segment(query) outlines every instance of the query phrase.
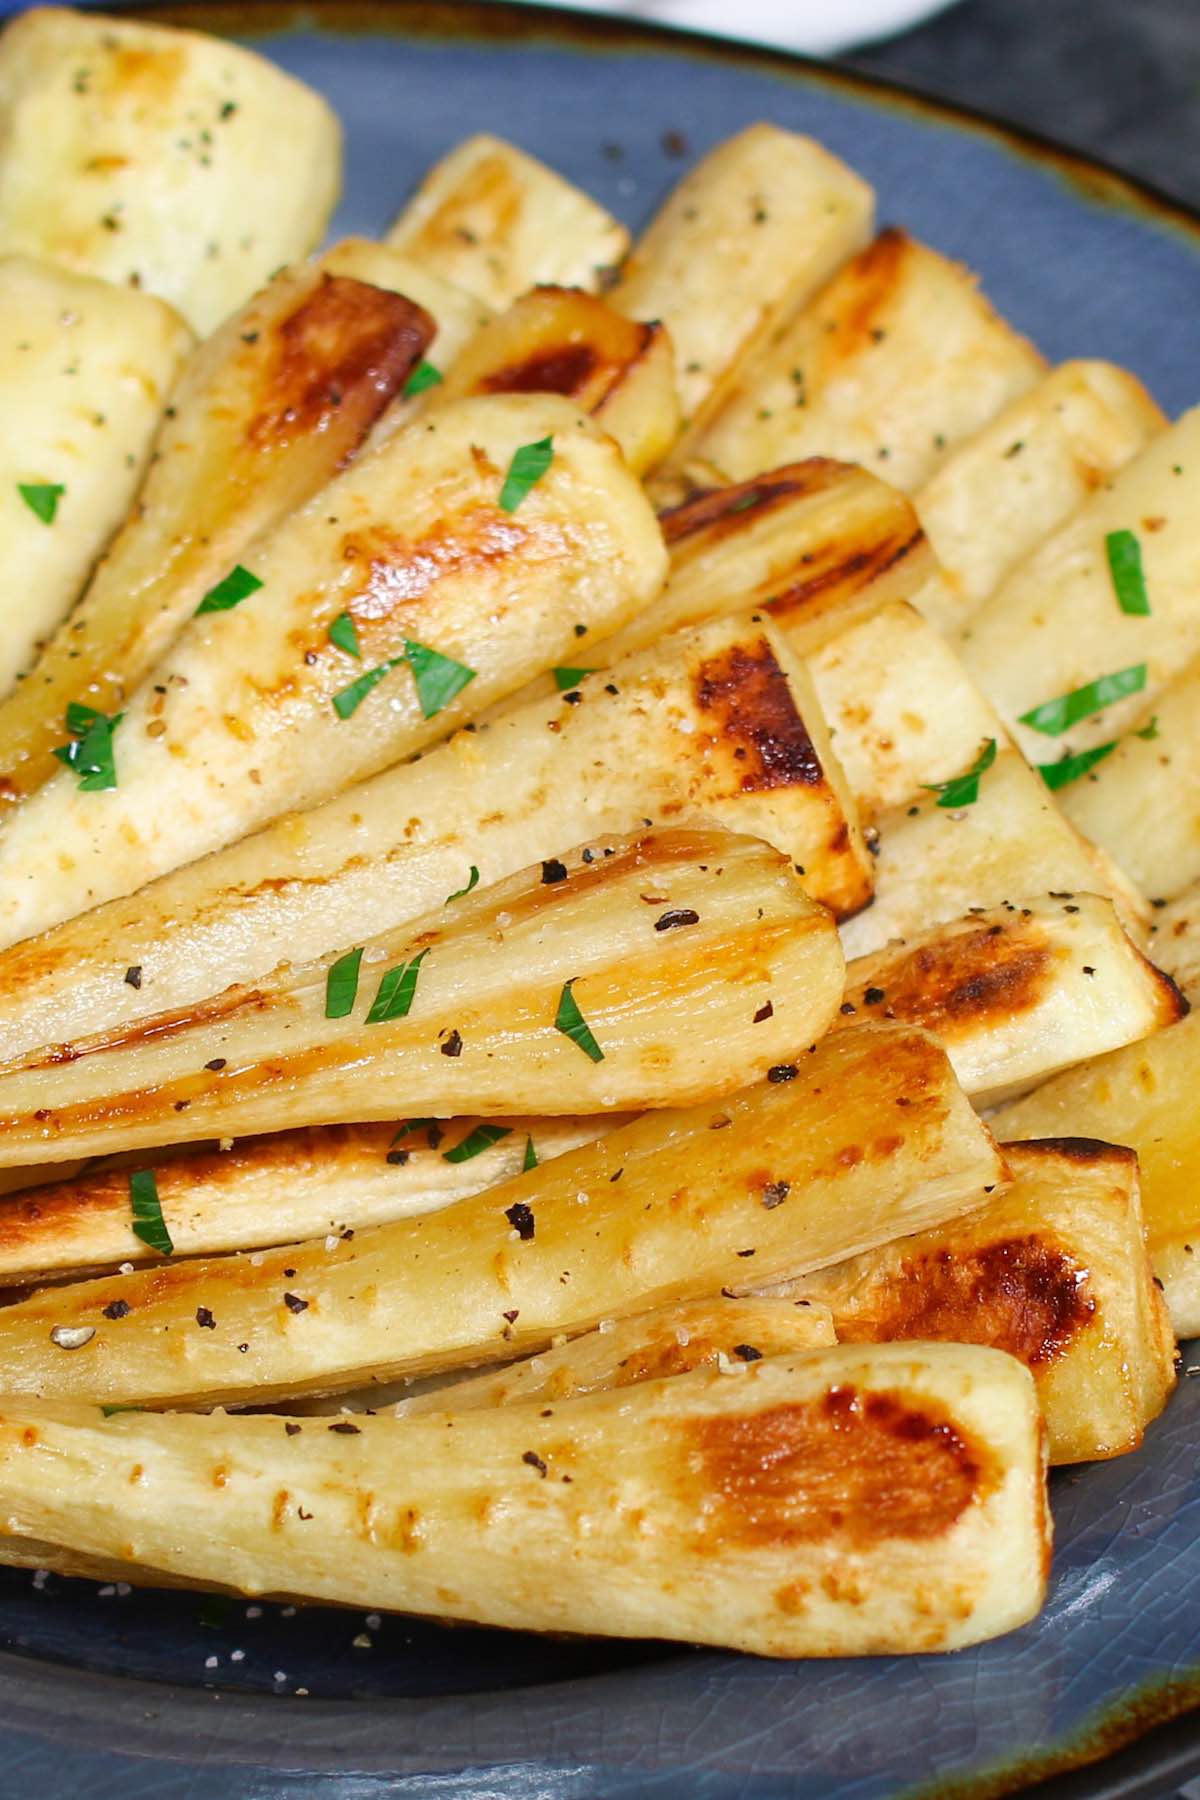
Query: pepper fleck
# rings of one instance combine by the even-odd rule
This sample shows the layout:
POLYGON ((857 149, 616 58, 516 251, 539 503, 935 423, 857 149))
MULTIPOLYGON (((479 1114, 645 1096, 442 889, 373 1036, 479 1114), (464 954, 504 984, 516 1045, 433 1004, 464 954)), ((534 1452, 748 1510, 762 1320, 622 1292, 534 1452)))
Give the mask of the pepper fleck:
POLYGON ((463 1047, 463 1042, 460 1032, 455 1028, 451 1032, 448 1038, 439 1047, 442 1055, 452 1058, 460 1057, 463 1047))
POLYGON ((535 1222, 532 1210, 526 1203, 518 1201, 505 1210, 505 1216, 516 1231, 521 1241, 529 1241, 535 1237, 535 1222))
POLYGON ((693 925, 699 922, 699 914, 691 908, 675 908, 663 913, 655 922, 655 930, 661 932, 677 928, 693 925))
POLYGON ((298 1314, 308 1309, 309 1302, 294 1294, 286 1291, 283 1297, 284 1303, 291 1312, 298 1314))
POLYGON ((196 1312, 196 1322, 202 1328, 215 1329, 216 1322, 213 1313, 207 1307, 199 1306, 196 1312))
POLYGON ((567 879, 568 872, 564 863, 557 859, 550 859, 542 862, 542 883, 546 885, 553 885, 567 879))
POLYGON ((733 1347, 733 1353, 744 1362, 751 1362, 762 1359, 762 1352, 754 1346, 747 1344, 740 1344, 733 1347))
POLYGON ((523 1452, 522 1462, 530 1466, 536 1468, 542 1478, 547 1478, 547 1465, 533 1450, 523 1452))
POLYGON ((102 1309, 103 1316, 111 1320, 119 1320, 129 1315, 131 1308, 128 1302, 121 1297, 111 1302, 102 1309))
POLYGON ((791 1190, 790 1183, 784 1179, 765 1184, 761 1201, 767 1210, 773 1209, 781 1204, 788 1196, 791 1190))
POLYGON ((767 1072, 767 1081, 773 1084, 778 1084, 788 1082, 796 1078, 798 1072, 795 1064, 780 1064, 772 1066, 767 1072))
POLYGON ((141 988, 142 982, 142 966, 132 966, 127 969, 124 978, 124 982, 136 990, 141 988))

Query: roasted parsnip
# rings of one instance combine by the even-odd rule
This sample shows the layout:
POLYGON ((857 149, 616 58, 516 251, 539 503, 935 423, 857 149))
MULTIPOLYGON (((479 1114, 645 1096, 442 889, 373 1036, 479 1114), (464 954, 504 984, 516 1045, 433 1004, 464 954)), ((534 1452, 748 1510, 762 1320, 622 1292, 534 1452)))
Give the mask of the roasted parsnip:
POLYGON ((9 817, 0 841, 0 941, 11 943, 229 843, 295 806, 312 805, 435 740, 557 661, 580 654, 590 630, 615 628, 649 599, 664 574, 665 552, 650 506, 615 445, 566 402, 554 396, 498 396, 467 401, 407 428, 352 467, 247 554, 246 573, 262 586, 235 606, 194 617, 128 703, 113 739, 116 787, 103 795, 82 788, 67 768, 9 817), (520 449, 550 437, 553 461, 514 513, 500 507, 508 467, 520 449), (353 629, 357 655, 329 634, 343 614, 353 629))
POLYGON ((201 1001, 229 986, 398 924, 440 904, 470 881, 487 884, 570 845, 653 822, 704 820, 765 839, 800 865, 804 890, 843 917, 870 897, 871 862, 806 674, 769 625, 744 618, 721 620, 618 663, 607 673, 448 740, 419 760, 385 772, 310 813, 289 816, 241 842, 0 954, 0 1058, 201 1001))
POLYGON ((831 1308, 839 1341, 944 1340, 992 1345, 1021 1359, 1034 1373, 1054 1464, 1116 1456, 1138 1447, 1146 1425, 1162 1411, 1174 1382, 1174 1336, 1145 1249, 1135 1153, 1088 1139, 1050 1139, 1003 1146, 1013 1186, 961 1220, 901 1240, 788 1285, 786 1296, 810 1298, 831 1308))
POLYGON ((341 129, 324 98, 272 63, 222 38, 150 23, 40 6, 13 22, 0 43, 0 246, 163 296, 205 335, 238 307, 280 266, 305 256, 321 237, 341 187, 341 129))
POLYGON ((1188 1006, 1174 982, 1151 964, 1127 937, 1109 900, 1082 893, 1069 897, 1030 898, 983 909, 853 961, 848 967, 846 997, 838 1022, 889 1017, 930 1030, 945 1047, 961 1084, 977 1105, 990 1106, 1010 1098, 1064 1068, 1144 1038, 1182 1018, 1188 1006))
POLYGON ((1017 565, 1167 425, 1164 416, 1137 379, 1111 363, 1078 360, 1058 366, 961 446, 914 496, 914 503, 940 565, 941 577, 917 600, 923 612, 942 630, 955 631, 1017 565))
POLYGON ((806 304, 839 267, 868 241, 874 218, 874 192, 853 171, 812 139, 760 122, 718 145, 687 174, 638 240, 611 295, 612 303, 636 319, 663 319, 675 344, 683 408, 693 426, 705 415, 722 390, 722 381, 785 316, 806 304))
POLYGON ((411 1419, 309 1420, 120 1414, 6 1396, 0 1416, 0 1516, 8 1533, 65 1543, 84 1556, 109 1558, 248 1593, 279 1592, 521 1628, 699 1640, 777 1656, 929 1651, 958 1647, 1015 1627, 1035 1612, 1043 1596, 1050 1537, 1039 1413, 1030 1374, 1013 1358, 979 1346, 843 1346, 748 1364, 735 1378, 706 1370, 545 1408, 530 1404, 411 1419))
MULTIPOLYGON (((439 372, 450 366, 471 340, 492 320, 491 310, 477 298, 391 246, 373 239, 351 237, 340 240, 321 254, 317 265, 323 272, 403 295, 431 316, 437 330, 430 350, 439 372)), ((404 413, 406 401, 395 398, 381 417, 385 420, 404 413)))
POLYGON ((209 590, 229 574, 257 533, 270 529, 332 479, 401 386, 432 334, 431 318, 400 296, 316 268, 284 272, 196 352, 171 396, 171 406, 136 504, 77 606, 46 647, 28 678, 0 709, 0 797, 12 800, 40 786, 60 768, 52 752, 65 739, 64 711, 72 700, 114 715, 172 642, 209 590))
POLYGON ((1156 1036, 1064 1073, 998 1112, 992 1124, 1007 1137, 1051 1137, 1068 1131, 1097 1133, 1137 1151, 1146 1239, 1156 1277, 1161 1281, 1175 1332, 1182 1338, 1200 1335, 1200 1120, 1195 1101, 1200 1081, 1200 1017, 1195 1014, 1156 1036))
POLYGON ((77 597, 93 565, 124 516, 142 476, 167 395, 193 342, 189 330, 168 305, 152 297, 16 255, 0 256, 0 387, 5 399, 0 436, 0 697, 7 693, 77 597))
POLYGON ((1200 408, 1160 434, 1010 575, 975 613, 962 633, 963 654, 969 670, 1000 712, 1030 759, 1042 765, 1111 742, 1132 726, 1163 686, 1200 652, 1200 528, 1200 408), (1051 735, 1025 721, 1026 713, 1066 696, 1077 697, 1078 716, 1051 735), (1085 711, 1081 692, 1102 677, 1133 672, 1121 696, 1085 711), (1110 559, 1130 568, 1114 577, 1110 559))
POLYGON ((1162 969, 1174 978, 1186 994, 1200 994, 1200 883, 1194 883, 1174 900, 1157 909, 1150 935, 1150 951, 1162 969))
POLYGON ((0 1356, 8 1389, 122 1402, 252 1402, 353 1388, 367 1382, 469 1367, 547 1348, 557 1334, 577 1335, 603 1321, 716 1294, 724 1286, 768 1285, 955 1217, 981 1202, 1004 1179, 1004 1165, 935 1043, 920 1031, 885 1025, 834 1035, 737 1097, 685 1111, 651 1114, 492 1190, 437 1213, 279 1250, 170 1263, 122 1275, 45 1289, 0 1310, 0 1356))
POLYGON ((176 1142, 183 1127, 193 1139, 260 1132, 301 1125, 396 1118, 399 1097, 411 1112, 571 1114, 696 1102, 752 1081, 817 1039, 836 1014, 845 973, 833 918, 806 896, 788 858, 754 839, 698 829, 645 835, 543 863, 389 932, 186 1008, 40 1052, 0 1070, 0 1166, 176 1142))
POLYGON ((431 169, 386 236, 388 243, 499 311, 533 287, 543 283, 594 290, 602 273, 619 263, 629 244, 628 232, 593 200, 543 164, 504 140, 483 133, 465 140, 431 169))
POLYGON ((720 407, 686 448, 738 481, 812 454, 863 464, 908 493, 924 484, 950 452, 1039 379, 1045 365, 1035 350, 995 314, 966 270, 896 230, 888 229, 856 257, 799 315, 772 334, 760 352, 739 366, 720 407))

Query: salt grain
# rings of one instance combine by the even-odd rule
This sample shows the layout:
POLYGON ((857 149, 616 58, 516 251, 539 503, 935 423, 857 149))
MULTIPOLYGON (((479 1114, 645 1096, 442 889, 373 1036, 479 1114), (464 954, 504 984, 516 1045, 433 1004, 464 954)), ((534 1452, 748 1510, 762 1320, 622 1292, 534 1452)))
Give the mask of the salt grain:
POLYGON ((216 1669, 219 1665, 219 1658, 216 1654, 207 1656, 203 1665, 207 1669, 216 1669))
POLYGON ((239 1648, 232 1651, 230 1655, 230 1661, 237 1663, 245 1660, 245 1651, 239 1648))
POLYGON ((259 1605, 248 1605, 245 1610, 245 1617, 248 1619, 257 1619, 261 1617, 264 1609, 259 1605))
POLYGON ((364 1649, 369 1649, 373 1647, 373 1640, 366 1632, 356 1635, 352 1641, 353 1647, 364 1649))

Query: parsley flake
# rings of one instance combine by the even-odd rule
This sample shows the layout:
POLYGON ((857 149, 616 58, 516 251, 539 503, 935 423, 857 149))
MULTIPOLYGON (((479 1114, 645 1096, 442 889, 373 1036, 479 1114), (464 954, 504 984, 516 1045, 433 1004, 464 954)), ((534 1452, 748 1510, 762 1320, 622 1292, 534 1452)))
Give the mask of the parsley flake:
POLYGON ((262 580, 239 564, 224 578, 205 594, 196 610, 196 616, 231 610, 263 586, 262 580))
POLYGON ((558 691, 563 692, 573 689, 589 674, 596 672, 593 668, 573 667, 554 667, 552 672, 558 691))
POLYGON ((444 903, 446 905, 469 894, 478 885, 480 878, 480 871, 475 865, 471 865, 468 880, 465 886, 449 895, 444 903))
POLYGON ((1081 720, 1089 717, 1122 698, 1143 691, 1146 682, 1147 664, 1141 663, 1100 677, 1066 694, 1041 704, 1020 716, 1021 722, 1046 735, 1058 736, 1081 720))
POLYGON ((441 1121, 431 1118, 414 1118, 401 1125, 391 1141, 392 1145, 399 1143, 405 1137, 419 1130, 427 1128, 439 1128, 441 1121))
POLYGON ((443 1159, 453 1165, 471 1160, 511 1134, 511 1128, 485 1123, 477 1127, 453 1149, 442 1153, 443 1159))
POLYGON ((330 642, 347 654, 355 658, 361 658, 361 649, 354 620, 348 611, 343 611, 329 624, 327 636, 330 642))
POLYGON ((413 674, 423 716, 428 720, 440 712, 476 677, 476 671, 422 644, 408 639, 405 654, 413 674))
POLYGON ((1159 736, 1158 718, 1155 714, 1145 726, 1135 731, 1133 735, 1147 741, 1155 741, 1159 736))
POLYGON ((997 752, 997 744, 995 738, 987 738, 974 764, 960 776, 935 784, 920 784, 928 791, 938 793, 937 807, 952 809, 963 808, 974 804, 978 798, 980 777, 994 763, 997 752))
POLYGON ((381 981, 377 993, 366 1018, 366 1023, 380 1023, 408 1016, 415 993, 421 964, 428 953, 428 949, 420 951, 409 963, 398 965, 386 972, 381 981))
POLYGON ((376 685, 403 661, 404 657, 394 657, 359 676, 350 684, 333 695, 332 702, 335 712, 342 721, 349 719, 376 685))
POLYGON ((125 1413, 133 1413, 142 1412, 142 1408, 136 1405, 128 1404, 113 1404, 111 1405, 101 1405, 100 1409, 103 1417, 107 1419, 125 1413))
POLYGON ((359 947, 348 952, 334 962, 327 972, 324 1016, 329 1019, 343 1018, 352 1013, 356 999, 363 948, 359 947))
POLYGON ((163 1216, 154 1172, 151 1168, 131 1172, 129 1180, 133 1232, 145 1244, 164 1255, 171 1255, 175 1249, 163 1216))
POLYGON ((444 379, 442 372, 432 363, 423 358, 415 367, 405 383, 402 391, 405 398, 412 398, 434 386, 440 384, 444 379))
POLYGON ((53 755, 76 774, 80 791, 88 792, 109 790, 118 786, 114 756, 113 735, 125 714, 118 713, 110 718, 81 703, 69 702, 66 709, 65 724, 71 741, 54 749, 53 755))
POLYGON ((66 489, 62 484, 36 483, 32 484, 18 484, 18 493, 25 504, 43 524, 48 526, 54 523, 60 499, 65 495, 66 489))
POLYGON ((1115 740, 1047 764, 1038 765, 1038 771, 1047 787, 1053 791, 1057 790, 1077 780, 1110 754, 1118 747, 1115 740))
POLYGON ((539 1166, 539 1159, 531 1135, 527 1135, 527 1137, 522 1166, 522 1173, 529 1172, 539 1166))
POLYGON ((498 501, 500 508, 508 512, 515 512, 525 498, 550 467, 553 460, 553 438, 548 436, 544 439, 519 447, 512 457, 498 501))
POLYGON ((1136 535, 1127 529, 1107 533, 1105 540, 1105 549, 1113 586, 1121 611, 1127 615, 1147 616, 1152 613, 1145 582, 1140 543, 1136 535))
POLYGON ((554 1023, 556 1029, 569 1038, 595 1063, 604 1059, 604 1053, 582 1014, 572 992, 574 978, 564 983, 554 1023))

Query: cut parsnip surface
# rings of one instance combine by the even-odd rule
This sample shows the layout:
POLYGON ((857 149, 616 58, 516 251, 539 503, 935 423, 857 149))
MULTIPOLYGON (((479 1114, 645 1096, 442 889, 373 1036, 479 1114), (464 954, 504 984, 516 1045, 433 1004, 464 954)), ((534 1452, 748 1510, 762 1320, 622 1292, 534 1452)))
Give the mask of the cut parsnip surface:
POLYGON ((786 1296, 809 1298, 831 1309, 839 1341, 946 1340, 992 1345, 1017 1357, 1033 1371, 1048 1433, 1051 1462, 1075 1462, 1123 1454, 1139 1445, 1146 1425, 1162 1411, 1174 1382, 1174 1338, 1144 1245, 1136 1159, 1132 1151, 1087 1139, 1055 1139, 1003 1145, 1013 1186, 965 1218, 897 1242, 790 1284, 786 1296))
MULTIPOLYGON (((306 1128, 194 1151, 156 1151, 156 1187, 163 1218, 176 1254, 212 1254, 356 1232, 366 1226, 437 1210, 520 1174, 529 1151, 542 1163, 627 1122, 627 1115, 578 1118, 516 1118, 482 1121, 438 1120, 409 1131, 403 1122, 306 1128)), ((58 1182, 0 1198, 0 1282, 24 1285, 43 1276, 87 1273, 158 1257, 133 1230, 128 1173, 137 1161, 120 1156, 99 1169, 75 1169, 58 1182)))
POLYGON ((1188 888, 1174 900, 1157 910, 1150 938, 1150 952, 1162 968, 1175 979, 1186 994, 1200 996, 1200 882, 1188 888))
POLYGON ((152 297, 16 255, 0 256, 0 380, 5 402, 0 428, 0 692, 4 696, 76 598, 93 565, 124 516, 143 473, 167 395, 192 344, 191 332, 170 307, 152 297))
POLYGON ((180 1010, 40 1052, 0 1073, 0 1166, 178 1142, 183 1127, 195 1139, 418 1114, 598 1113, 702 1100, 753 1081, 815 1041, 831 1022, 841 997, 844 965, 832 915, 807 898, 788 858, 757 840, 699 828, 615 840, 599 852, 545 862, 388 933, 180 1010))
POLYGON ((1092 841, 1104 848, 1153 900, 1173 899, 1200 879, 1200 657, 1196 657, 1150 701, 1112 752, 1079 779, 1061 790, 1060 803, 1068 818, 1092 841))
POLYGON ((980 777, 978 797, 968 806, 944 808, 930 792, 880 816, 875 899, 871 907, 842 925, 846 956, 852 959, 884 948, 892 938, 909 938, 936 923, 966 915, 972 907, 996 907, 1028 893, 1102 893, 1112 898, 1124 926, 1140 943, 1152 915, 1147 903, 1104 854, 1087 843, 1062 816, 1044 785, 1016 750, 1000 749, 993 764, 980 777))
POLYGON ((680 417, 672 343, 662 324, 633 322, 600 298, 577 290, 542 286, 524 296, 477 335, 452 364, 444 380, 428 392, 427 412, 472 394, 515 392, 558 392, 589 413, 618 443, 631 470, 642 476, 662 459, 678 435, 680 417))
POLYGON ((680 182, 636 244, 611 295, 612 303, 635 319, 663 319, 675 343, 683 408, 693 425, 719 396, 723 380, 784 316, 806 304, 841 265, 867 242, 874 218, 874 192, 851 169, 810 138, 760 122, 718 145, 680 182))
POLYGON ((66 704, 80 701, 108 714, 117 712, 194 612, 206 592, 228 575, 257 533, 270 529, 332 479, 400 388, 433 332, 431 319, 404 298, 318 268, 285 271, 196 351, 171 396, 171 409, 137 502, 75 609, 47 646, 28 678, 0 709, 0 795, 11 800, 41 785, 60 769, 51 752, 64 741, 66 704))
POLYGON ((855 961, 848 966, 846 997, 838 1022, 889 1017, 930 1030, 946 1049, 960 1083, 978 1106, 994 1106, 1069 1066, 1149 1036, 1182 1018, 1187 1005, 1175 984, 1148 961, 1124 933, 1110 900, 1082 893, 1070 897, 1032 897, 981 910, 855 961))
POLYGON ((280 266, 305 256, 319 240, 340 191, 342 130, 324 98, 263 58, 222 38, 142 22, 39 6, 6 30, 0 50, 0 249, 19 251, 163 296, 203 335, 213 330, 280 266))
POLYGON ((914 496, 914 504, 937 557, 942 576, 917 603, 941 630, 955 631, 1017 565, 1166 426, 1166 419, 1137 379, 1115 365, 1095 360, 1063 363, 1007 407, 973 438, 964 443, 914 496))
POLYGON ((963 629, 963 654, 969 670, 1000 712, 1030 759, 1042 763, 1111 741, 1133 725, 1158 692, 1200 651, 1200 534, 1200 408, 1154 438, 1146 448, 1006 579, 963 629), (1020 715, 1112 673, 1145 665, 1142 687, 1051 737, 1020 722, 1020 715), (1131 533, 1139 545, 1147 609, 1125 611, 1119 603, 1106 552, 1106 538, 1117 531, 1131 533))
POLYGON ((114 739, 118 784, 110 793, 83 792, 66 769, 10 816, 0 841, 0 941, 12 943, 220 847, 298 805, 312 805, 437 739, 553 663, 580 653, 589 631, 615 628, 647 602, 662 580, 666 558, 655 516, 615 445, 565 401, 553 396, 499 396, 462 402, 431 420, 418 421, 349 469, 245 557, 261 587, 235 607, 194 618, 129 702, 114 739), (506 471, 519 448, 552 436, 553 463, 513 513, 499 507, 506 471), (447 701, 436 662, 426 691, 419 688, 405 658, 426 653, 472 671, 468 684, 455 674, 447 701), (360 658, 330 640, 329 628, 346 611, 356 627, 360 658))
POLYGON ((896 230, 886 230, 845 268, 802 313, 773 333, 762 350, 738 368, 723 403, 688 448, 738 481, 809 455, 822 454, 865 465, 908 493, 924 484, 951 451, 1040 378, 1045 365, 1033 347, 995 314, 966 270, 896 230))
POLYGON ((672 825, 697 819, 761 837, 802 867, 805 892, 845 916, 870 898, 871 861, 806 673, 771 627, 742 617, 720 620, 619 663, 608 672, 453 737, 417 761, 385 772, 306 814, 287 816, 256 835, 0 954, 0 1059, 207 999, 225 988, 386 930, 441 904, 473 878, 488 884, 569 846, 636 829, 647 819, 672 825))
POLYGON ((1022 1624, 1042 1602, 1050 1539, 1039 1416, 1031 1377, 1013 1358, 976 1346, 841 1347, 752 1363, 734 1378, 705 1370, 547 1409, 530 1404, 408 1419, 316 1420, 180 1416, 101 1415, 96 1408, 6 1397, 0 1410, 0 1516, 8 1533, 67 1543, 81 1553, 253 1593, 276 1592, 527 1629, 681 1638, 783 1656, 946 1650, 1022 1624), (135 1461, 143 1473, 132 1486, 125 1473, 135 1461))
POLYGON ((1200 1335, 1200 1119, 1195 1100, 1200 1087, 1200 1015, 1194 1014, 1165 1032, 1063 1073, 1033 1093, 999 1110, 991 1122, 1003 1137, 1030 1138, 1089 1132, 1134 1149, 1138 1154, 1146 1240, 1156 1276, 1162 1281, 1173 1327, 1180 1338, 1200 1335))
POLYGON ((499 311, 539 283, 594 290, 603 271, 618 265, 630 242, 626 230, 589 197, 552 170, 506 141, 481 133, 465 140, 431 169, 386 236, 388 243, 499 311))
POLYGON ((578 1335, 604 1321, 800 1274, 971 1210, 1004 1179, 1004 1164, 935 1043, 923 1033, 883 1024, 829 1037, 769 1080, 720 1103, 648 1116, 453 1208, 340 1237, 246 1256, 191 1260, 41 1291, 0 1311, 0 1357, 8 1389, 122 1402, 258 1402, 477 1365, 543 1349, 559 1334, 578 1335), (56 1327, 91 1335, 69 1352, 51 1339, 56 1327), (215 1321, 211 1329, 197 1324, 198 1307, 215 1321))

